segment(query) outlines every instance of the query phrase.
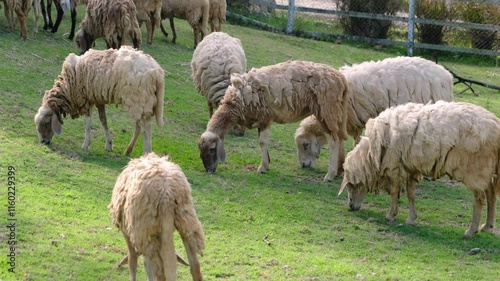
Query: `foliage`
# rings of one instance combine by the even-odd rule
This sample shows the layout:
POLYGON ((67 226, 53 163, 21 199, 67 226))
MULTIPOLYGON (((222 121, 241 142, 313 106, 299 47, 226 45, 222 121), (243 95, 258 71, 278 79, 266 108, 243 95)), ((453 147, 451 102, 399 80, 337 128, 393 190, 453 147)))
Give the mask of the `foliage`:
MULTIPOLYGON (((466 3, 462 3, 459 7, 459 9, 462 19, 466 22, 485 24, 498 24, 500 17, 500 8, 498 5, 482 3, 472 3, 468 2, 466 3)), ((489 30, 470 29, 468 33, 471 39, 473 48, 483 49, 487 49, 492 50, 494 46, 497 39, 498 32, 489 30)))
MULTIPOLYGON (((447 20, 449 16, 449 13, 447 5, 446 0, 421 0, 416 2, 416 8, 415 6, 416 16, 419 18, 431 19, 436 20, 447 20)), ((417 36, 421 43, 437 44, 439 45, 443 43, 443 30, 444 26, 439 25, 427 24, 418 23, 416 26, 419 32, 417 36)))
MULTIPOLYGON (((345 34, 349 35, 367 37, 381 39, 386 39, 389 29, 393 23, 388 20, 370 19, 351 16, 341 18, 340 22, 343 28, 345 34)), ((402 6, 403 1, 401 0, 354 0, 337 0, 338 7, 343 11, 359 12, 388 15, 394 15, 402 6)))

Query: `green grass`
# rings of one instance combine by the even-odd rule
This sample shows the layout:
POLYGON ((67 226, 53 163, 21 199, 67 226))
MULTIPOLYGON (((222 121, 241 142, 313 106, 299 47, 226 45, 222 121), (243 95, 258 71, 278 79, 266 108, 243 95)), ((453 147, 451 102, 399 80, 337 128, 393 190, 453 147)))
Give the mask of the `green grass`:
MULTIPOLYGON (((500 259, 499 232, 481 233, 471 240, 461 239, 469 224, 472 211, 472 193, 461 185, 444 180, 421 183, 417 193, 417 226, 404 225, 408 210, 407 198, 400 198, 401 212, 394 224, 385 223, 384 216, 388 211, 390 198, 386 194, 368 195, 360 212, 348 212, 345 194, 337 198, 340 179, 328 184, 321 181, 328 168, 325 149, 316 169, 300 169, 292 137, 298 124, 273 125, 271 139, 271 171, 261 176, 253 168, 259 164, 260 156, 256 130, 248 130, 244 137, 229 135, 226 140, 227 163, 220 164, 216 175, 206 175, 198 155, 197 142, 208 121, 206 101, 195 89, 190 77, 189 63, 193 52, 191 31, 184 21, 176 21, 179 44, 173 45, 157 32, 153 46, 143 45, 142 49, 153 56, 165 69, 165 127, 159 130, 154 124, 153 149, 158 154, 168 154, 182 167, 192 186, 196 209, 205 229, 207 246, 201 261, 205 280, 497 280, 500 259), (469 250, 478 247, 484 251, 476 255, 468 255, 469 250), (267 234, 270 247, 262 239, 267 234)), ((84 119, 65 119, 63 136, 54 138, 51 146, 39 145, 33 118, 41 102, 43 92, 51 87, 68 52, 77 52, 74 42, 69 42, 62 34, 69 31, 69 18, 65 18, 57 35, 41 31, 23 43, 17 32, 9 34, 5 17, 0 16, 0 182, 0 196, 2 225, 7 225, 7 166, 16 167, 16 274, 7 272, 8 234, 4 226, 0 234, 0 280, 127 280, 128 268, 112 268, 126 254, 126 246, 120 233, 111 223, 107 208, 116 178, 129 159, 123 155, 133 130, 133 123, 119 107, 107 106, 108 121, 114 140, 114 152, 104 152, 105 139, 99 122, 94 119, 91 149, 87 152, 80 150, 84 133, 84 119)), ((293 59, 316 61, 339 67, 346 61, 353 63, 406 54, 405 50, 397 48, 375 49, 368 45, 344 43, 340 45, 292 37, 226 24, 222 30, 241 39, 246 53, 249 69, 293 59)), ((440 62, 463 76, 500 86, 500 71, 492 58, 442 54, 440 62)), ((456 100, 471 102, 485 107, 500 117, 500 92, 474 85, 479 97, 467 92, 456 96, 456 100)), ((188 268, 179 266, 179 280, 190 280, 188 268)), ((143 148, 140 138, 131 157, 139 157, 143 148)), ((102 50, 105 44, 100 40, 95 47, 102 50)), ((140 280, 145 280, 145 273, 140 266, 140 280)), ((78 21, 82 19, 83 7, 79 7, 78 21)), ((457 84, 455 92, 459 93, 464 87, 457 84)), ((178 236, 175 243, 181 247, 178 236)))

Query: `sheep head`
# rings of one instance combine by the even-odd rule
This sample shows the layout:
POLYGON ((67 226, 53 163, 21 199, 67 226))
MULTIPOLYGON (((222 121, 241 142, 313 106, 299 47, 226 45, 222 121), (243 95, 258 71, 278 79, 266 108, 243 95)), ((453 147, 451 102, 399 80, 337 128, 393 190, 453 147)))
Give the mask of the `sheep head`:
POLYGON ((37 113, 34 118, 38 133, 41 144, 50 144, 52 138, 54 133, 60 136, 62 133, 62 126, 63 122, 62 122, 60 114, 55 113, 49 106, 45 105, 40 107, 37 113))
POLYGON ((75 39, 75 41, 80 52, 80 55, 82 55, 91 48, 95 40, 86 32, 81 29, 79 29, 76 34, 75 39))
POLYGON ((202 135, 198 143, 199 148, 200 152, 200 157, 207 173, 214 173, 216 170, 218 162, 225 162, 225 158, 226 156, 224 148, 224 143, 222 139, 216 134, 209 131, 205 131, 202 135))
POLYGON ((306 132, 299 132, 298 130, 295 136, 295 141, 297 148, 297 153, 299 160, 300 165, 304 168, 305 167, 314 167, 317 159, 318 159, 320 154, 321 146, 319 139, 315 135, 309 134, 304 133, 306 132))
POLYGON ((349 207, 353 211, 357 211, 360 209, 366 195, 370 189, 367 185, 371 184, 370 177, 374 172, 370 170, 371 166, 366 162, 370 160, 368 155, 370 146, 369 139, 363 136, 360 142, 347 156, 344 163, 344 175, 342 184, 338 194, 339 196, 347 187, 349 207))

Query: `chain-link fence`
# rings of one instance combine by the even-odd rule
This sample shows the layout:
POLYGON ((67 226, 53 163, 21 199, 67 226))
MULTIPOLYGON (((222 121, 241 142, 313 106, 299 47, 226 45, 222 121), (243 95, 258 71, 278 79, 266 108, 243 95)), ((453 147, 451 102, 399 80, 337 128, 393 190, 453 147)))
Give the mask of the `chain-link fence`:
POLYGON ((378 44, 408 46, 408 54, 412 54, 414 48, 450 51, 498 56, 500 52, 500 1, 496 0, 227 0, 230 16, 264 28, 281 31, 292 34, 327 40, 349 40, 366 42, 378 44))

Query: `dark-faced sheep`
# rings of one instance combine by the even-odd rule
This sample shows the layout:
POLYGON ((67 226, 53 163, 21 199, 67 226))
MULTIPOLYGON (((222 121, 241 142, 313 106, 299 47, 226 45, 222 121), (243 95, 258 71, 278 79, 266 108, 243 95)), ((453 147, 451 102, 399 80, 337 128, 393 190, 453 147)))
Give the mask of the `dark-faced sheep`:
POLYGON ((264 173, 269 169, 269 163, 268 144, 270 132, 270 127, 273 122, 282 123, 296 122, 312 114, 316 115, 328 133, 330 147, 337 150, 331 154, 328 177, 334 177, 338 169, 338 146, 334 147, 333 142, 340 143, 348 137, 345 128, 347 116, 346 108, 348 99, 347 81, 341 73, 329 66, 317 63, 302 61, 288 61, 283 63, 251 70, 247 74, 241 75, 233 74, 231 78, 231 84, 228 88, 221 104, 208 123, 207 129, 202 135, 199 141, 200 156, 207 172, 211 173, 215 172, 218 162, 225 162, 224 139, 229 129, 236 124, 250 128, 259 128, 259 140, 262 156, 262 160, 257 172, 264 173))
POLYGON ((124 44, 129 36, 132 40, 133 46, 138 49, 141 42, 141 33, 136 16, 136 8, 133 0, 88 0, 87 9, 83 20, 80 25, 80 29, 76 35, 76 42, 80 50, 81 55, 91 48, 97 38, 103 37, 108 48, 119 49, 123 42, 124 44))
MULTIPOLYGON (((453 78, 449 71, 431 61, 417 57, 395 57, 376 62, 366 62, 349 67, 345 66, 339 69, 348 82, 350 93, 348 107, 347 132, 358 143, 366 122, 387 108, 409 102, 424 103, 441 100, 453 101, 453 78)), ((313 115, 304 119, 295 133, 295 140, 299 162, 302 167, 314 167, 322 146, 326 144, 326 137, 321 125, 313 115)), ((343 163, 344 149, 342 146, 340 157, 343 163)))
POLYGON ((152 144, 152 131, 150 119, 154 116, 159 127, 163 125, 164 70, 152 57, 128 46, 122 46, 119 50, 109 49, 104 51, 90 50, 80 57, 74 54, 68 55, 63 63, 62 70, 52 89, 46 91, 42 101, 42 105, 35 116, 35 121, 41 143, 49 144, 54 134, 62 135, 62 119, 68 115, 75 119, 81 115, 86 115, 85 140, 81 148, 87 150, 90 143, 90 134, 91 112, 94 105, 98 107, 100 118, 106 134, 106 150, 112 150, 112 139, 107 129, 104 108, 104 104, 121 104, 135 122, 135 131, 125 153, 129 156, 142 129, 143 134, 144 152, 150 152, 152 144))
POLYGON ((193 280, 199 281, 203 279, 197 254, 202 255, 202 251, 205 247, 204 232, 193 205, 191 195, 191 188, 186 177, 179 166, 171 162, 165 157, 159 157, 152 152, 137 159, 131 160, 119 176, 114 187, 109 208, 113 223, 122 233, 128 247, 128 261, 130 273, 130 280, 136 280, 136 273, 138 256, 143 255, 144 259, 145 269, 148 274, 148 280, 176 280, 176 263, 177 259, 174 243, 174 230, 178 231, 182 239, 187 255, 193 280))
MULTIPOLYGON (((174 18, 184 19, 189 23, 193 31, 194 41, 194 48, 196 48, 200 40, 199 36, 201 32, 201 40, 205 37, 207 33, 208 22, 209 18, 209 0, 163 0, 163 3, 161 11, 161 19, 169 19, 170 27, 172 31, 172 43, 176 43, 177 36, 175 31, 174 18)), ((167 37, 169 36, 162 24, 160 26, 163 33, 167 37)))
POLYGON ((407 194, 409 202, 410 214, 406 222, 413 225, 417 216, 414 203, 415 187, 421 177, 425 176, 437 179, 445 175, 462 182, 474 193, 473 215, 471 224, 464 237, 471 238, 478 231, 485 197, 487 206, 487 222, 480 227, 484 231, 494 228, 497 197, 500 193, 500 119, 482 107, 471 104, 439 101, 434 104, 422 104, 410 103, 385 110, 376 118, 369 120, 366 125, 366 135, 354 149, 347 156, 344 165, 344 177, 339 194, 347 187, 349 195, 349 205, 352 210, 359 210, 367 192, 376 193, 381 190, 386 190, 390 193, 392 200, 390 211, 386 218, 393 222, 398 211, 397 201, 403 186, 407 184, 407 194))

